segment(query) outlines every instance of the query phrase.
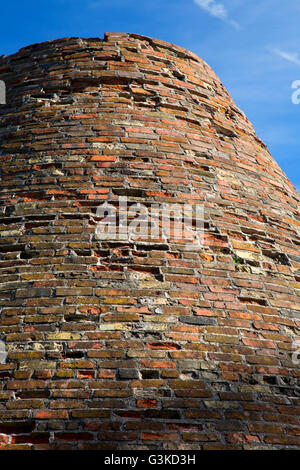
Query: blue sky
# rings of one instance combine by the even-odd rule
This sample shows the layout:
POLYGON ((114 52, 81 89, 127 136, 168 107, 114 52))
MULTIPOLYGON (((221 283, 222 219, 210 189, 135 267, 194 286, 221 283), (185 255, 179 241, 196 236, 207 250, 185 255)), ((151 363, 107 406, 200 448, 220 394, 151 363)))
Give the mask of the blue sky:
POLYGON ((138 33, 171 42, 188 49, 199 55, 212 67, 232 96, 237 105, 242 109, 253 124, 259 137, 267 144, 271 153, 300 193, 300 105, 292 104, 292 83, 300 78, 300 4, 299 0, 259 0, 186 0, 46 0, 15 0, 0 4, 0 55, 14 53, 20 48, 33 43, 69 36, 100 37, 107 31, 138 33))

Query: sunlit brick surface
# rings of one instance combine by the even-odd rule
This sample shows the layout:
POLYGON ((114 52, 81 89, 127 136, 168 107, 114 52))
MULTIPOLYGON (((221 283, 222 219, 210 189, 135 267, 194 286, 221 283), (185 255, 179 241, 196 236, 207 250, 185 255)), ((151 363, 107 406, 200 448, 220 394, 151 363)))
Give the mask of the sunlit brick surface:
POLYGON ((5 343, 8 357, 0 367, 0 447, 7 449, 250 449, 300 448, 300 408, 299 365, 292 355, 299 334, 300 250, 299 196, 212 70, 197 56, 177 46, 139 35, 107 33, 103 39, 68 38, 25 47, 12 56, 0 58, 0 79, 6 82, 7 104, 0 107, 0 143, 1 177, 0 264, 1 298, 0 339, 5 343), (97 207, 106 200, 117 201, 119 196, 127 196, 129 202, 158 203, 186 203, 205 206, 204 248, 186 252, 180 243, 161 239, 149 242, 99 241, 95 236, 97 207))

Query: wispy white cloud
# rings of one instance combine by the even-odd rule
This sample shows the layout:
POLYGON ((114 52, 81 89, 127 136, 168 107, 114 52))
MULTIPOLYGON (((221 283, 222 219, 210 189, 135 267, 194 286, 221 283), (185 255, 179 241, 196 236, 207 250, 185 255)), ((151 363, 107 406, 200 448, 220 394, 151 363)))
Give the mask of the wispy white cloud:
POLYGON ((225 6, 221 3, 219 3, 215 0, 194 0, 195 3, 212 16, 229 23, 234 27, 237 29, 240 29, 240 25, 236 22, 230 18, 227 10, 225 6))
POLYGON ((273 52, 282 58, 286 60, 299 66, 300 66, 300 58, 298 54, 296 53, 291 53, 277 49, 272 49, 273 52))

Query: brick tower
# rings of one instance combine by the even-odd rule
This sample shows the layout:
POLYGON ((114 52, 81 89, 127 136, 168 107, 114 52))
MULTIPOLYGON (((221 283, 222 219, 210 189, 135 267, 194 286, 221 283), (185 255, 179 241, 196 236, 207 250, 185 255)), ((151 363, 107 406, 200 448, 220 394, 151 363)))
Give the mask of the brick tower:
POLYGON ((1 289, 0 338, 8 355, 0 365, 0 447, 7 449, 106 449, 300 449, 300 399, 298 354, 300 272, 299 195, 211 69, 197 55, 172 44, 135 34, 107 33, 103 39, 66 38, 25 47, 11 56, 0 57, 0 78, 6 85, 7 104, 0 106, 0 148, 1 170, 0 273, 1 289), (172 236, 161 232, 162 221, 156 217, 154 225, 160 232, 152 239, 97 237, 97 229, 103 220, 97 209, 106 202, 116 209, 117 219, 121 219, 120 198, 127 198, 127 213, 131 204, 183 207, 203 208, 203 245, 188 249, 177 234, 175 215, 172 236))

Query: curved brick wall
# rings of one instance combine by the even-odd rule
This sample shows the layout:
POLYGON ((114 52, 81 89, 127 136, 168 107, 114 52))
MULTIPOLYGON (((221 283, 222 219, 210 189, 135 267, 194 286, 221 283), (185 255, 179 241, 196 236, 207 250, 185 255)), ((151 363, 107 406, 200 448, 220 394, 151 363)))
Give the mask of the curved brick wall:
POLYGON ((179 47, 157 40, 132 34, 107 33, 103 39, 68 38, 29 46, 10 56, 0 58, 0 79, 6 81, 8 105, 0 107, 1 169, 1 218, 0 222, 1 294, 0 338, 6 345, 8 356, 5 364, 0 364, 0 447, 47 449, 197 449, 300 448, 300 410, 299 365, 292 359, 293 343, 299 334, 300 240, 299 196, 211 69, 195 55, 179 47), (148 243, 96 239, 96 209, 105 200, 116 201, 121 194, 131 201, 153 203, 172 202, 205 205, 205 243, 202 249, 186 252, 179 243, 159 239, 148 243))

